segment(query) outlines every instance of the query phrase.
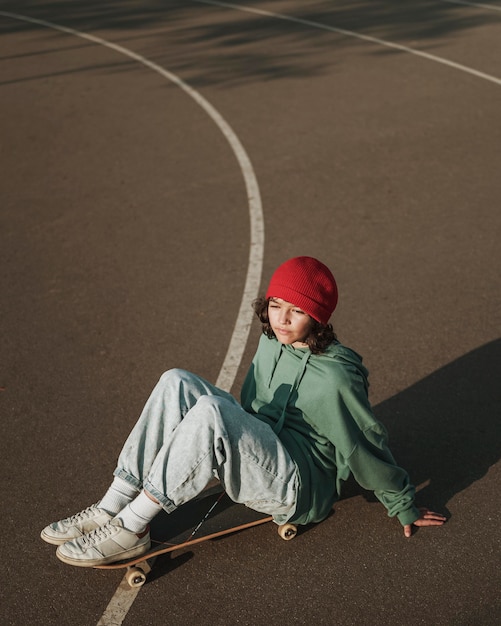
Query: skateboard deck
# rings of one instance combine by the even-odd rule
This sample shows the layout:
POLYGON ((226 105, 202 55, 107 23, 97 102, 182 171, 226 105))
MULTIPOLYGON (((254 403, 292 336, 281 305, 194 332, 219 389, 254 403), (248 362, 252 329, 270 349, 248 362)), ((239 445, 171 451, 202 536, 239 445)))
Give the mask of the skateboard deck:
MULTIPOLYGON (((242 505, 232 503, 226 495, 222 493, 186 504, 170 515, 162 514, 154 522, 151 529, 152 543, 151 548, 141 556, 104 565, 95 566, 95 569, 112 570, 126 568, 125 580, 132 587, 140 587, 146 582, 147 574, 151 571, 155 558, 161 555, 188 548, 194 545, 235 533, 272 521, 272 517, 252 510, 242 505)), ((296 535, 297 529, 293 524, 278 526, 278 533, 284 540, 290 540, 296 535)))

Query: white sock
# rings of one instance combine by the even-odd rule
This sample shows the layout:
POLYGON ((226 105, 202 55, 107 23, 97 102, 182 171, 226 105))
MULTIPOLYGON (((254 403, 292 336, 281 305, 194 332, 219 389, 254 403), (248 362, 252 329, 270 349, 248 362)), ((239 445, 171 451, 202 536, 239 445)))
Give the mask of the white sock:
POLYGON ((114 476, 114 480, 106 493, 98 504, 98 507, 103 509, 112 515, 116 515, 128 504, 136 497, 139 492, 140 491, 121 478, 114 476))
POLYGON ((150 522, 162 509, 161 504, 155 502, 143 491, 117 515, 122 521, 125 528, 136 533, 142 532, 150 522))

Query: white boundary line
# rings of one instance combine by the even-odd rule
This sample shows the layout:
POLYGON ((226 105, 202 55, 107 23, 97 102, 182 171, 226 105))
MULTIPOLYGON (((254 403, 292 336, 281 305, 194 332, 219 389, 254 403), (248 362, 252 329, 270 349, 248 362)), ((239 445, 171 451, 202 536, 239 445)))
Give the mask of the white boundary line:
POLYGON ((476 8, 480 8, 497 11, 501 11, 501 6, 494 5, 475 2, 471 2, 464 0, 440 0, 444 2, 451 4, 456 4, 476 8))
POLYGON ((236 5, 231 3, 215 0, 192 0, 195 2, 208 5, 231 9, 286 21, 344 35, 410 54, 459 70, 474 76, 494 83, 501 86, 501 79, 469 67, 429 53, 385 40, 352 31, 326 25, 319 22, 309 20, 241 5, 236 5))
MULTIPOLYGON (((239 311, 227 352, 216 383, 220 387, 229 391, 234 381, 241 361, 253 318, 252 301, 257 297, 260 286, 264 251, 264 222, 259 187, 250 159, 240 141, 232 129, 222 116, 205 98, 174 74, 131 50, 96 36, 50 22, 13 13, 0 11, 0 15, 49 28, 84 39, 113 50, 134 60, 153 70, 186 92, 208 115, 218 127, 230 145, 239 164, 246 185, 250 222, 250 242, 247 273, 239 311)), ((124 577, 99 621, 98 626, 117 626, 122 623, 139 592, 140 588, 130 589, 124 577)))

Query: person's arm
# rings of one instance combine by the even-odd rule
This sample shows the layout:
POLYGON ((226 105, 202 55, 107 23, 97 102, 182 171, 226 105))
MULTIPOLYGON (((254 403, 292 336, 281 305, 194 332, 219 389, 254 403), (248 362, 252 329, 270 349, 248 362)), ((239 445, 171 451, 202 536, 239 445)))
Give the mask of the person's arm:
POLYGON ((390 517, 396 516, 399 520, 403 527, 405 537, 412 537, 413 526, 421 527, 442 525, 447 519, 441 514, 431 511, 425 507, 418 509, 414 503, 415 490, 406 471, 396 465, 395 461, 388 447, 386 433, 382 425, 377 424, 369 431, 361 434, 359 441, 353 452, 347 460, 348 466, 359 484, 366 489, 374 491, 376 496, 386 508, 390 517))
POLYGON ((333 405, 337 417, 335 421, 336 427, 332 431, 333 442, 341 456, 341 461, 362 487, 373 492, 386 509, 390 517, 397 517, 404 529, 404 536, 411 537, 413 526, 436 526, 444 523, 445 517, 426 508, 418 509, 414 504, 415 490, 406 471, 398 466, 389 448, 386 429, 374 416, 368 399, 366 382, 360 374, 346 368, 338 379, 338 385, 333 398, 333 405))
POLYGON ((377 424, 368 431, 359 433, 358 440, 346 463, 358 484, 369 491, 373 491, 378 500, 386 507, 389 517, 397 517, 403 526, 414 523, 421 515, 414 503, 415 487, 411 483, 407 472, 397 465, 387 445, 386 433, 382 425, 377 424))

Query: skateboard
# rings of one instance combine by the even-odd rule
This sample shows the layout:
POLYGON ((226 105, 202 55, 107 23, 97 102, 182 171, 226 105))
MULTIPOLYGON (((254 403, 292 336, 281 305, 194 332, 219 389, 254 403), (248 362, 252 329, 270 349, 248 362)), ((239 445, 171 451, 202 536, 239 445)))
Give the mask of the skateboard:
MULTIPOLYGON (((103 565, 96 565, 95 569, 109 570, 126 569, 125 580, 131 588, 140 587, 146 582, 148 574, 152 569, 155 558, 161 555, 188 548, 197 544, 212 540, 270 522, 274 519, 256 512, 241 505, 233 504, 223 492, 210 502, 210 507, 201 518, 195 516, 200 512, 201 502, 196 502, 185 505, 164 519, 164 527, 170 527, 171 536, 164 537, 160 540, 152 539, 152 545, 150 550, 138 557, 103 565), (190 527, 186 522, 187 519, 199 521, 190 527), (180 525, 185 528, 179 532, 180 525), (176 514, 180 519, 175 519, 176 514)), ((289 523, 277 527, 279 536, 285 540, 292 540, 297 535, 297 527, 289 523)))

